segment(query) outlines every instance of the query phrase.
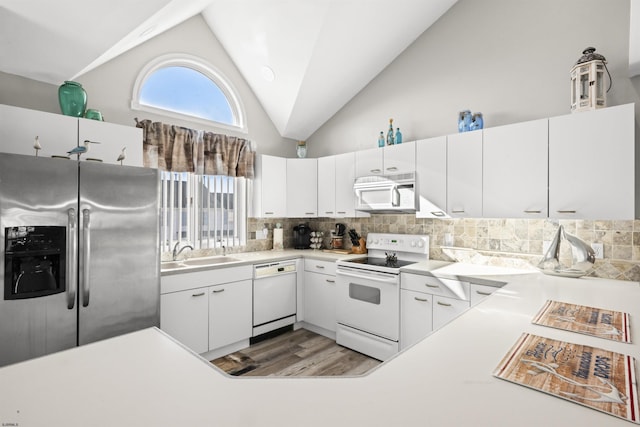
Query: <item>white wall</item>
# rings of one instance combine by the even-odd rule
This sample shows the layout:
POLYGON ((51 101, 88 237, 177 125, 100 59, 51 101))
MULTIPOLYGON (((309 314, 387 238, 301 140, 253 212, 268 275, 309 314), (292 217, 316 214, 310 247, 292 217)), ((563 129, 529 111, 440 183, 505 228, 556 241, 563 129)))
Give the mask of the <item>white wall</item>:
MULTIPOLYGON (((220 44, 204 21, 201 15, 196 16, 89 72, 74 79, 83 85, 88 95, 88 108, 99 109, 107 121, 135 127, 135 118, 148 119, 227 134, 244 137, 256 142, 258 152, 294 158, 296 141, 281 137, 252 91, 220 44), (238 91, 246 112, 248 131, 248 135, 241 134, 196 123, 169 118, 144 112, 131 110, 131 101, 134 84, 139 73, 147 63, 157 57, 168 53, 185 53, 203 58, 224 74, 238 91)), ((0 73, 0 103, 53 112, 60 113, 57 98, 57 86, 47 84, 6 74, 0 73)))
POLYGON ((640 101, 637 82, 628 79, 629 15, 629 0, 460 0, 444 16, 422 35, 350 102, 307 140, 309 155, 313 157, 375 147, 378 133, 387 130, 389 118, 394 118, 394 126, 401 128, 405 140, 409 140, 456 133, 458 112, 465 109, 483 113, 486 127, 494 126, 569 113, 569 71, 586 47, 593 46, 606 57, 614 82, 608 97, 608 106, 640 101))

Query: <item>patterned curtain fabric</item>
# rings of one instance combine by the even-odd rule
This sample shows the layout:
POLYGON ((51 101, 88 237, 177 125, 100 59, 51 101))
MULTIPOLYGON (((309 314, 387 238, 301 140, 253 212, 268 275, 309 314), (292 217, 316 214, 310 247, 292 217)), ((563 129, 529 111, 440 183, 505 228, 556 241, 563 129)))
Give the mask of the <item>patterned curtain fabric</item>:
POLYGON ((197 174, 222 175, 237 177, 253 178, 255 153, 251 147, 251 142, 246 139, 190 129, 178 126, 156 122, 146 119, 140 121, 136 119, 136 126, 143 129, 143 161, 145 167, 157 168, 161 170, 177 172, 189 172, 197 174))

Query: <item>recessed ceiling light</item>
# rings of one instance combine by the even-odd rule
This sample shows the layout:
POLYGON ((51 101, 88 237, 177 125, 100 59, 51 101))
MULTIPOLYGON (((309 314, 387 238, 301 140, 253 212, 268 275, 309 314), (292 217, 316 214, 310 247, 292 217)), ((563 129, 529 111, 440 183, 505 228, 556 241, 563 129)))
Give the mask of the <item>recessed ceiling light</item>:
POLYGON ((268 82, 272 82, 275 78, 275 74, 273 70, 269 67, 265 65, 261 67, 261 73, 263 78, 268 82))

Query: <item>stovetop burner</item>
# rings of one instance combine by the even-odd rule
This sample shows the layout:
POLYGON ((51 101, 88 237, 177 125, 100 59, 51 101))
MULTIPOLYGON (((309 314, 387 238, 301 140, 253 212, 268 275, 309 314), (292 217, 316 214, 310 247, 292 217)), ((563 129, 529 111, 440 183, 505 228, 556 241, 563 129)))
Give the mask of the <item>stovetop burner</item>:
POLYGON ((344 262, 351 263, 355 263, 362 264, 379 267, 395 268, 399 268, 410 265, 415 263, 415 261, 411 261, 395 260, 387 258, 375 257, 364 257, 360 258, 351 259, 344 262))

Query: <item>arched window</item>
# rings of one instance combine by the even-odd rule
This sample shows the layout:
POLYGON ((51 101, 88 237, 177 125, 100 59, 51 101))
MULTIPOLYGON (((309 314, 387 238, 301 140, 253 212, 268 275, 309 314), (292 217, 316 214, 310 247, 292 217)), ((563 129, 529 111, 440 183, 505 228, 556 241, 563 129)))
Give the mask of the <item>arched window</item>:
POLYGON ((201 59, 183 54, 173 54, 159 57, 145 66, 135 82, 132 100, 132 109, 150 112, 176 118, 247 133, 244 111, 235 90, 226 78, 212 66, 201 59))

